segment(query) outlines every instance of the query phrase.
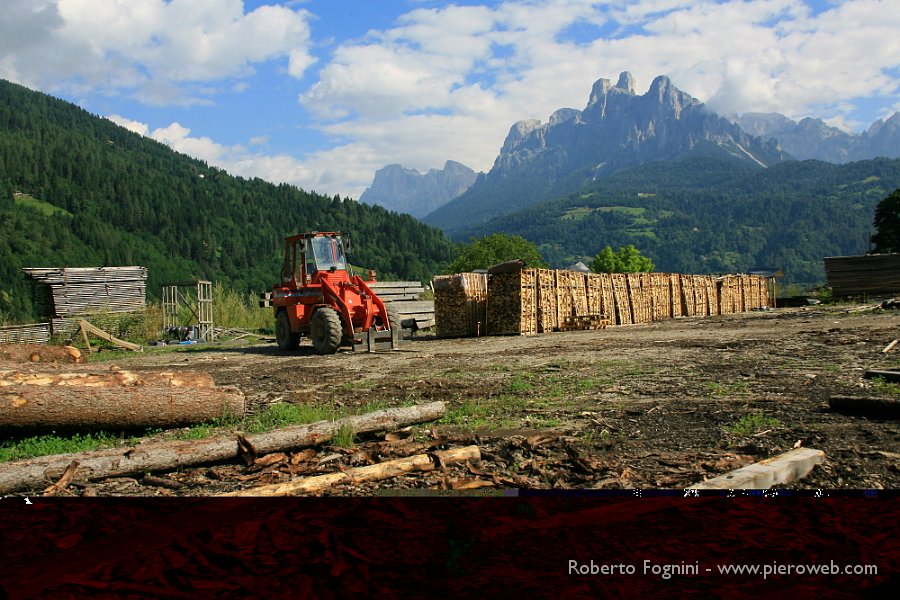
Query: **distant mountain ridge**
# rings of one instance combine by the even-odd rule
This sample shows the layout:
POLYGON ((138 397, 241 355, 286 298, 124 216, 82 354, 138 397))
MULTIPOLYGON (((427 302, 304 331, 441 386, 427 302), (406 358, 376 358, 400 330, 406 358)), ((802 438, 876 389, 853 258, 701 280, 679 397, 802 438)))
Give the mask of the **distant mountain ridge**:
POLYGON ((747 113, 731 119, 749 134, 769 139, 776 139, 787 152, 799 160, 813 159, 838 164, 883 157, 888 158, 900 158, 900 112, 895 112, 890 118, 874 122, 868 130, 858 134, 851 134, 828 125, 821 119, 805 118, 798 122, 777 113, 747 113))
POLYGON ((458 162, 447 160, 443 169, 431 169, 424 174, 397 164, 388 165, 377 171, 370 187, 360 196, 359 201, 367 204, 378 205, 390 210, 411 215, 417 218, 422 218, 467 190, 474 182, 477 175, 474 170, 458 162))
POLYGON ((727 158, 735 162, 764 168, 792 158, 774 141, 748 135, 736 124, 708 110, 703 103, 675 87, 666 76, 656 77, 645 95, 636 95, 632 74, 623 72, 614 86, 609 79, 600 79, 594 84, 585 110, 566 108, 555 111, 546 124, 536 120, 520 121, 513 125, 490 172, 480 176, 465 193, 426 216, 425 223, 439 227, 452 236, 487 220, 517 211, 572 192, 597 179, 628 168, 655 161, 673 159, 692 154, 727 158))

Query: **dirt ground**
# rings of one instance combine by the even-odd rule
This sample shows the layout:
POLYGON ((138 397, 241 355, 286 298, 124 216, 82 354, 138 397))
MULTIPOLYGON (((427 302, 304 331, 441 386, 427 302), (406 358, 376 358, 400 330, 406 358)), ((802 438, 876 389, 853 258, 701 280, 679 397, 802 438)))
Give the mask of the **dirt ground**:
POLYGON ((208 495, 365 465, 429 450, 478 444, 483 460, 372 483, 336 486, 326 493, 340 495, 459 493, 501 493, 505 489, 680 489, 799 446, 824 450, 827 460, 791 487, 821 489, 900 489, 900 420, 840 414, 829 409, 828 400, 835 395, 884 396, 894 387, 863 378, 864 370, 900 367, 900 347, 884 354, 883 349, 900 334, 900 311, 848 305, 789 308, 727 316, 676 319, 649 324, 531 336, 442 339, 420 335, 393 353, 363 354, 343 349, 333 356, 316 356, 308 343, 295 353, 280 353, 273 343, 249 345, 242 341, 128 358, 127 367, 201 370, 210 373, 218 384, 239 386, 257 412, 274 403, 321 404, 343 410, 406 405, 441 400, 447 404, 447 414, 441 421, 414 426, 399 434, 359 436, 351 448, 331 446, 285 454, 269 465, 219 464, 154 475, 173 485, 167 487, 150 478, 116 478, 72 489, 86 495, 208 495))

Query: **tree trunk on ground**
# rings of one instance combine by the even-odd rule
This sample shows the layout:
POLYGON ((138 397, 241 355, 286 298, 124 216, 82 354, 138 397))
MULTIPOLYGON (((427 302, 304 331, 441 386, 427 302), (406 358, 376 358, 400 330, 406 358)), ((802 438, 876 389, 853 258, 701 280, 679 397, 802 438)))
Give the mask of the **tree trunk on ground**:
MULTIPOLYGON (((239 457, 239 443, 235 436, 229 435, 194 441, 179 441, 152 443, 107 450, 42 457, 0 464, 0 494, 26 490, 42 489, 59 479, 73 461, 79 461, 75 479, 87 480, 155 471, 165 471, 198 464, 231 460, 239 457)), ((341 428, 350 427, 356 434, 393 430, 416 423, 431 421, 441 418, 445 412, 444 402, 433 402, 425 405, 388 409, 342 419, 288 427, 264 433, 248 435, 244 438, 261 454, 327 443, 341 428)))
POLYGON ((65 386, 53 387, 25 385, 0 388, 0 428, 26 430, 121 429, 149 427, 175 427, 199 423, 227 416, 243 417, 245 413, 245 398, 240 390, 232 386, 209 388, 166 386, 134 386, 111 388, 99 388, 80 386, 65 386))
POLYGON ((230 493, 220 494, 220 496, 287 496, 322 492, 339 483, 358 483, 384 480, 416 471, 430 471, 444 464, 463 462, 469 460, 480 460, 481 456, 477 445, 460 448, 455 448, 445 451, 438 451, 431 454, 421 454, 362 467, 347 469, 343 471, 280 484, 266 485, 230 493))
POLYGON ((151 386, 200 387, 209 388, 215 386, 214 379, 207 373, 195 371, 134 371, 118 369, 112 369, 108 371, 88 370, 71 370, 61 371, 25 370, 0 370, 0 388, 15 385, 56 386, 89 386, 93 388, 108 388, 134 386, 151 386))
POLYGON ((212 378, 204 372, 147 372, 118 370, 104 372, 84 370, 56 372, 23 370, 9 371, 0 371, 0 428, 15 429, 42 429, 168 427, 197 423, 228 415, 243 417, 245 413, 244 395, 235 387, 216 387, 212 378))

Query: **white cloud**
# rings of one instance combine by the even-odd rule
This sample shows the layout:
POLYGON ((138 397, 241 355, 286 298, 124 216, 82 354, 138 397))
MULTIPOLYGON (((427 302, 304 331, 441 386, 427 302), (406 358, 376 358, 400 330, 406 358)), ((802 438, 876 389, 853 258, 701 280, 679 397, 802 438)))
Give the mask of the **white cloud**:
MULTIPOLYGON (((166 145, 174 150, 204 161, 213 166, 224 169, 231 174, 249 178, 256 177, 276 183, 287 182, 310 191, 317 191, 326 195, 331 195, 342 186, 347 169, 334 167, 338 162, 338 157, 344 158, 348 156, 358 158, 355 164, 364 165, 370 163, 375 157, 366 154, 366 150, 344 147, 321 153, 314 153, 301 160, 289 155, 269 155, 249 150, 240 144, 231 146, 220 144, 208 137, 191 136, 191 130, 177 122, 153 130, 146 124, 115 115, 107 117, 115 123, 166 145)), ((249 140, 252 145, 265 144, 268 140, 262 136, 249 140)), ((359 167, 362 171, 355 174, 350 164, 350 172, 355 180, 366 175, 364 167, 359 167)))
POLYGON ((116 124, 127 129, 144 136, 149 136, 149 125, 117 115, 113 114, 106 117, 111 121, 116 124))
MULTIPOLYGON (((358 197, 379 167, 394 161, 423 172, 453 158, 478 170, 489 169, 513 121, 547 117, 559 107, 583 108, 594 80, 631 70, 642 94, 656 75, 668 75, 676 85, 721 112, 779 111, 793 118, 816 115, 836 124, 860 126, 853 115, 861 99, 876 97, 899 108, 900 14, 888 0, 845 0, 815 14, 803 0, 642 0, 625 3, 584 0, 509 0, 498 4, 415 9, 396 18, 395 25, 329 48, 313 83, 299 94, 300 102, 331 146, 290 155, 266 156, 253 133, 247 134, 248 147, 218 145, 213 139, 195 137, 176 123, 153 131, 150 136, 241 175, 294 183, 308 189, 358 197), (599 30, 616 34, 586 40, 583 33, 599 30)), ((195 104, 200 111, 219 90, 205 85, 251 94, 239 79, 263 61, 284 60, 283 74, 297 79, 314 63, 309 25, 317 22, 307 11, 265 5, 245 14, 241 0, 130 0, 124 3, 86 0, 8 0, 0 30, 0 76, 28 83, 32 77, 46 90, 61 81, 71 90, 99 88, 114 93, 139 92, 144 102, 195 104)))
POLYGON ((315 60, 309 52, 310 36, 307 11, 277 6, 263 6, 245 14, 242 0, 131 0, 124 2, 85 0, 6 0, 0 31, 0 76, 39 89, 77 92, 81 90, 104 90, 109 93, 130 92, 153 103, 197 103, 196 99, 185 98, 184 83, 212 81, 252 74, 253 64, 281 57, 287 57, 287 73, 299 78, 315 60))

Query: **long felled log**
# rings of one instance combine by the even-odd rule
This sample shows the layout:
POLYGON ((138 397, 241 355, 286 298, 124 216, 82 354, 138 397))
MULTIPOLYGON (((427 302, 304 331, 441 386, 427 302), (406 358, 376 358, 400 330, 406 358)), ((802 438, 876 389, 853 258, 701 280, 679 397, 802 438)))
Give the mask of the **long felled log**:
POLYGON ((441 465, 481 459, 479 446, 468 446, 461 448, 455 448, 445 451, 437 451, 431 454, 421 454, 367 466, 347 469, 343 471, 280 484, 267 485, 219 495, 223 496, 286 496, 321 492, 339 483, 358 483, 383 480, 416 471, 430 471, 441 465))
POLYGON ((245 413, 245 400, 241 391, 233 387, 216 387, 209 374, 194 372, 143 372, 119 370, 110 372, 84 371, 49 372, 31 371, 0 371, 0 428, 13 429, 131 428, 136 427, 176 426, 207 421, 227 415, 242 417, 245 413))
MULTIPOLYGON (((199 464, 236 459, 239 455, 239 444, 236 436, 228 435, 193 441, 178 441, 144 444, 108 450, 50 456, 0 464, 0 494, 26 490, 42 489, 59 479, 73 461, 79 461, 75 479, 82 480, 101 479, 107 477, 170 470, 199 464)), ((433 402, 417 406, 388 409, 332 421, 323 421, 308 425, 292 426, 264 433, 248 435, 243 437, 261 454, 321 444, 330 440, 336 432, 348 427, 357 433, 388 431, 416 423, 437 420, 445 414, 444 402, 433 402)))

